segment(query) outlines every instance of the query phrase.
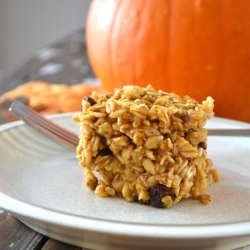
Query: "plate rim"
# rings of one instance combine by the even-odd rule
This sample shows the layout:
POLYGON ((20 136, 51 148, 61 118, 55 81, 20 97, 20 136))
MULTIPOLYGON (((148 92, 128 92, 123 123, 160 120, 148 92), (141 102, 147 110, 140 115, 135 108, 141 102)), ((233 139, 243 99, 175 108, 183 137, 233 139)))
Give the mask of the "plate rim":
POLYGON ((166 225, 141 223, 107 220, 103 219, 77 215, 46 208, 18 200, 8 196, 0 191, 0 200, 2 199, 8 202, 9 206, 1 206, 1 209, 6 210, 21 220, 22 217, 59 226, 81 230, 85 230, 114 235, 124 235, 132 237, 134 236, 148 238, 160 238, 164 239, 168 238, 189 239, 199 239, 218 238, 236 236, 246 236, 250 235, 250 220, 248 221, 233 222, 213 224, 195 225, 196 224, 188 225, 176 225, 170 224, 166 225), (159 228, 164 229, 166 230, 159 230, 159 228), (21 207, 22 213, 19 211, 21 207), (94 221, 96 223, 89 223, 94 221), (17 208, 19 209, 12 209, 17 208))

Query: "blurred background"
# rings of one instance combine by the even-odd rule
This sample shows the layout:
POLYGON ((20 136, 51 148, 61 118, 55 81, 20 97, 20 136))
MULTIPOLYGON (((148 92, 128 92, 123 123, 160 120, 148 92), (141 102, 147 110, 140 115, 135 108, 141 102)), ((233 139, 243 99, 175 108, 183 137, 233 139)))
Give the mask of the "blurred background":
POLYGON ((33 1, 27 0, 0 0, 0 71, 8 69, 17 65, 26 60, 35 51, 54 42, 58 41, 62 38, 82 28, 84 28, 87 14, 91 0, 40 0, 33 1))
POLYGON ((59 96, 63 101, 60 103, 71 104, 67 106, 67 112, 80 109, 82 96, 88 95, 99 87, 99 81, 96 80, 88 59, 86 48, 85 30, 86 22, 91 0, 38 0, 34 1, 26 0, 0 0, 0 124, 12 121, 16 119, 9 111, 10 105, 14 99, 19 98, 33 108, 32 103, 39 100, 39 111, 49 111, 46 113, 55 113, 66 112, 60 108, 64 105, 59 105, 59 96), (73 85, 78 87, 74 93, 74 88, 63 92, 65 84, 69 87, 73 85), (51 88, 55 82, 57 88, 51 88), (49 108, 57 106, 57 110, 49 108), (72 96, 69 101, 69 96, 70 92, 72 96))

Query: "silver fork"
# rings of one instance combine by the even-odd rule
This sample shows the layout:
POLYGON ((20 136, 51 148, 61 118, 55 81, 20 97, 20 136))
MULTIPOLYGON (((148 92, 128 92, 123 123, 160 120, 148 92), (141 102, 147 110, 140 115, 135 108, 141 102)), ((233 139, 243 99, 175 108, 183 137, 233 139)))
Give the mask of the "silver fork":
MULTIPOLYGON (((9 110, 16 116, 28 124, 53 138, 70 147, 75 149, 78 144, 79 140, 77 135, 67 130, 47 119, 39 114, 38 113, 19 101, 14 101, 11 106, 9 110)), ((211 136, 250 136, 250 129, 208 129, 208 135, 211 136)))
POLYGON ((9 109, 10 112, 23 121, 31 126, 47 135, 51 138, 55 139, 60 142, 64 145, 66 145, 71 148, 76 149, 77 146, 79 142, 79 139, 77 135, 58 125, 48 119, 44 117, 21 102, 16 100, 12 104, 9 109))

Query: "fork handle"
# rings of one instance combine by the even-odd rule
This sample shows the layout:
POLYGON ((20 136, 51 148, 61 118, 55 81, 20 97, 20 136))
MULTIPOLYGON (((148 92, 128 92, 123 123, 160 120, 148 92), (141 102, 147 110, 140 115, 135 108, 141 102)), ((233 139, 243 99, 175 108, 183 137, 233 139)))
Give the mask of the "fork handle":
POLYGON ((250 136, 250 129, 207 129, 208 133, 208 136, 250 136))

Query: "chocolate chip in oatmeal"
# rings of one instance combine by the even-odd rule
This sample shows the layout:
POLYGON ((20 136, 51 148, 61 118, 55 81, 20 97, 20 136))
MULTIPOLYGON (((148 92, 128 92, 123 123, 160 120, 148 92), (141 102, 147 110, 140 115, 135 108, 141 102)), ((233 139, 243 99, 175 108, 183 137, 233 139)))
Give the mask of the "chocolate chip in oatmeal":
POLYGON ((203 148, 205 151, 207 148, 207 144, 204 142, 199 142, 197 146, 199 149, 200 147, 203 148))
POLYGON ((112 151, 107 147, 105 148, 104 148, 98 151, 98 155, 103 156, 112 155, 112 151))
POLYGON ((171 192, 171 188, 169 188, 162 184, 157 184, 157 185, 151 188, 150 191, 150 205, 155 206, 153 207, 163 208, 164 206, 164 205, 161 200, 163 197, 167 196, 171 196, 173 200, 174 197, 171 192))
POLYGON ((87 96, 86 95, 83 99, 88 102, 90 102, 88 103, 92 106, 96 104, 95 100, 92 98, 87 96))

